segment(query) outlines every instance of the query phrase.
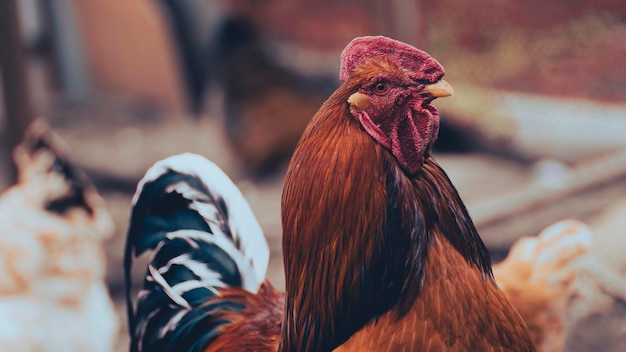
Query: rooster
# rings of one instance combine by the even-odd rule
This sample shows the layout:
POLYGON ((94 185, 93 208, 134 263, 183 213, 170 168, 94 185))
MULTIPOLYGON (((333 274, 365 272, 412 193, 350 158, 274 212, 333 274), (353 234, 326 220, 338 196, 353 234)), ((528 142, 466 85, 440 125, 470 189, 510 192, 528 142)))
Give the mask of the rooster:
POLYGON ((381 36, 355 38, 342 52, 340 77, 343 82, 313 117, 297 146, 287 172, 282 201, 283 245, 287 292, 279 293, 264 277, 268 259, 268 248, 253 214, 232 182, 213 164, 200 157, 187 154, 158 162, 139 183, 133 202, 126 251, 127 297, 132 351, 186 350, 191 351, 241 350, 268 351, 408 351, 419 350, 474 351, 535 351, 525 323, 494 282, 489 255, 454 187, 429 152, 437 136, 439 122, 436 108, 430 104, 435 98, 453 95, 451 86, 441 78, 445 74, 441 65, 426 53, 403 43, 381 36), (149 249, 153 250, 136 306, 130 298, 130 269, 133 259, 149 249))
POLYGON ((113 230, 112 221, 100 197, 84 174, 67 161, 61 152, 60 141, 43 120, 36 120, 29 129, 23 142, 13 152, 20 180, 0 197, 0 222, 3 227, 0 244, 0 351, 97 351, 108 352, 113 350, 117 329, 117 318, 104 281, 105 263, 102 241, 111 235, 113 230))

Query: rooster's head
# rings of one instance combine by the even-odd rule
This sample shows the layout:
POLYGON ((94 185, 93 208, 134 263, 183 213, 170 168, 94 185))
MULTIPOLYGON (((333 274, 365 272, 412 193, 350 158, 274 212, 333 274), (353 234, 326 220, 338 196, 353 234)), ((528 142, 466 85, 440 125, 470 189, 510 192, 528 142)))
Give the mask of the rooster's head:
POLYGON ((381 145, 392 153, 401 167, 410 174, 416 173, 421 168, 437 137, 439 126, 439 118, 437 110, 431 103, 435 98, 451 96, 453 92, 452 87, 443 79, 444 69, 436 60, 426 53, 407 44, 381 36, 374 37, 360 37, 353 40, 344 50, 341 57, 340 79, 345 82, 354 84, 356 91, 348 100, 351 114, 358 120, 366 132, 381 145))

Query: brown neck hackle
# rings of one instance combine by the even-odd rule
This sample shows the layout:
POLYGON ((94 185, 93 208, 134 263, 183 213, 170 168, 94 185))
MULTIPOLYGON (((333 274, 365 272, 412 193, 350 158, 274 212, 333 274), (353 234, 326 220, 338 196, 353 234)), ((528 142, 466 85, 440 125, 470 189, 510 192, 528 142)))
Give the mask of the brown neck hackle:
POLYGON ((384 182, 383 165, 379 165, 383 150, 372 142, 370 137, 362 131, 356 121, 348 117, 346 102, 352 90, 344 84, 322 107, 305 132, 292 158, 285 185, 282 205, 284 261, 287 285, 286 311, 281 340, 281 351, 304 350, 330 350, 338 345, 369 320, 373 313, 364 311, 363 307, 377 308, 370 296, 372 291, 379 289, 372 279, 361 277, 371 271, 369 267, 383 233, 384 214, 378 210, 386 200, 384 188, 376 183, 384 182))

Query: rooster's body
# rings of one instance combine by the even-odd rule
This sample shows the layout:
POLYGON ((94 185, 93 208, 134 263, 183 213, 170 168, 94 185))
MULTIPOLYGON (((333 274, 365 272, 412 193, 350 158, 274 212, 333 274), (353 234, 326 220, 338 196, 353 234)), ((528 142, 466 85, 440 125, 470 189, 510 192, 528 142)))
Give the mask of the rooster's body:
POLYGON ((282 202, 283 244, 286 279, 285 301, 267 282, 261 284, 267 261, 267 248, 252 214, 238 192, 225 191, 234 187, 219 171, 209 171, 202 161, 175 158, 150 170, 139 187, 130 224, 127 259, 147 249, 156 247, 139 300, 136 323, 130 310, 133 346, 143 349, 215 350, 227 346, 252 350, 283 351, 417 351, 535 351, 525 324, 494 283, 488 253, 452 183, 430 154, 440 124, 432 100, 452 94, 450 86, 442 80, 443 68, 427 54, 405 44, 382 37, 356 38, 342 53, 341 78, 345 83, 324 103, 307 128, 297 147, 288 170, 282 202), (216 196, 219 184, 226 185, 221 194, 237 194, 232 197, 216 196), (253 229, 242 229, 241 224, 254 224, 253 229))

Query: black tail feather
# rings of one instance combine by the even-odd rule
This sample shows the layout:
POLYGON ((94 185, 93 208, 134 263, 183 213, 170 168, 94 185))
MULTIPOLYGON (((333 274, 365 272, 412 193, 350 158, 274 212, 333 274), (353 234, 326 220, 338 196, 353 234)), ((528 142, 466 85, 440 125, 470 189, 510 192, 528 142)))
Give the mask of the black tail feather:
POLYGON ((255 293, 264 278, 269 252, 261 231, 242 195, 221 170, 204 158, 190 154, 182 154, 155 164, 140 183, 134 199, 125 252, 125 278, 129 332, 132 338, 130 350, 193 350, 204 345, 219 333, 221 325, 226 324, 213 312, 242 310, 243 306, 235 302, 221 300, 207 305, 207 301, 219 294, 219 288, 240 287, 255 293), (143 284, 135 308, 131 296, 132 281, 131 270, 133 259, 148 250, 153 250, 143 284))

